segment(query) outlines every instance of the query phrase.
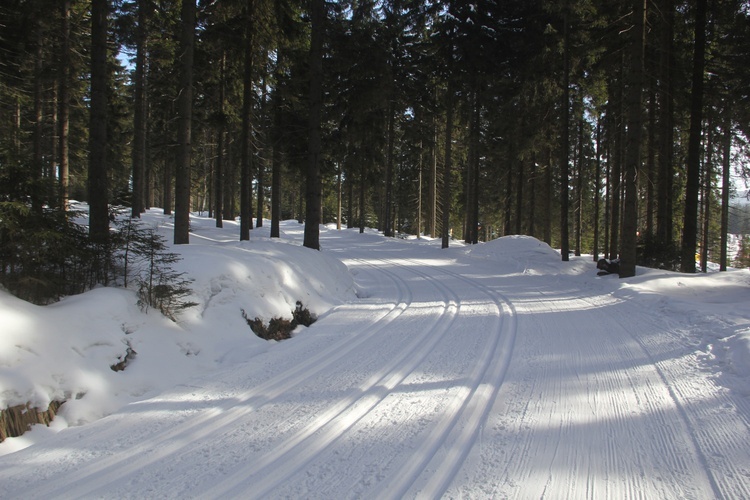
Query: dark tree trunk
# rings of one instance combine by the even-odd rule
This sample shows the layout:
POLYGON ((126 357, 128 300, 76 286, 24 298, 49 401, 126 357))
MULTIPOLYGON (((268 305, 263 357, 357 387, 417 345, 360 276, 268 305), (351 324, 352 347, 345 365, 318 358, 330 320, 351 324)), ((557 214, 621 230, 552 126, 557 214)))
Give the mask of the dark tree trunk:
POLYGON ((529 174, 529 193, 528 230, 528 235, 536 237, 536 226, 537 182, 537 173, 538 169, 536 155, 535 151, 532 155, 529 174))
POLYGON ((182 0, 180 50, 180 93, 178 97, 178 128, 177 161, 175 171, 175 207, 174 244, 189 244, 189 237, 190 193, 191 179, 191 163, 192 147, 191 142, 192 120, 193 90, 193 64, 196 8, 194 0, 182 0))
POLYGON ((646 173, 646 223, 645 232, 647 241, 651 241, 655 232, 654 229, 654 218, 656 201, 654 187, 656 183, 656 148, 655 143, 656 139, 656 90, 652 82, 650 90, 649 97, 648 126, 648 147, 646 173))
MULTIPOLYGON (((619 105, 612 122, 615 138, 614 151, 612 155, 612 164, 611 173, 609 181, 612 187, 610 199, 610 227, 609 258, 614 259, 619 256, 620 248, 620 226, 622 190, 622 168, 623 156, 622 152, 623 148, 624 110, 624 84, 622 81, 617 89, 619 105)), ((620 67, 620 79, 624 78, 624 61, 620 67)))
POLYGON ((446 120, 445 143, 445 155, 443 175, 442 204, 442 222, 441 235, 442 237, 441 248, 445 249, 449 247, 450 233, 450 215, 452 187, 451 188, 452 162, 453 111, 455 98, 452 80, 449 80, 446 98, 446 120))
POLYGON ((223 196, 225 187, 224 178, 224 158, 226 118, 224 114, 225 96, 225 87, 226 55, 223 53, 220 61, 220 71, 219 98, 218 109, 220 120, 217 133, 217 148, 214 177, 214 214, 217 228, 223 228, 223 207, 224 201, 223 196))
POLYGON ((632 55, 630 71, 630 83, 628 93, 628 122, 625 167, 625 200, 623 214, 622 243, 619 274, 621 278, 636 276, 638 216, 638 208, 637 201, 638 195, 637 176, 641 163, 641 144, 643 124, 642 110, 643 104, 643 84, 645 37, 646 0, 635 0, 633 5, 635 13, 632 44, 632 55))
POLYGON ((276 85, 273 96, 273 125, 271 133, 272 135, 272 160, 271 199, 271 225, 270 236, 273 238, 280 238, 281 200, 281 193, 282 145, 283 141, 282 130, 282 99, 281 88, 282 64, 283 50, 277 51, 276 71, 276 85))
POLYGON ((234 221, 236 216, 236 175, 237 171, 235 157, 235 152, 232 146, 232 140, 231 135, 227 132, 225 139, 226 162, 224 164, 224 181, 223 208, 222 213, 224 220, 234 221))
POLYGON ((730 177, 731 173, 730 169, 732 136, 731 123, 727 118, 724 133, 722 167, 722 173, 723 177, 722 186, 721 234, 721 242, 720 271, 726 271, 728 263, 727 260, 728 232, 729 213, 730 191, 730 177))
POLYGON ((515 199, 515 225, 514 234, 519 235, 523 233, 522 227, 523 215, 523 194, 525 181, 523 161, 519 158, 513 158, 513 161, 516 163, 517 167, 515 199))
POLYGON ((62 40, 60 59, 59 94, 59 110, 58 114, 59 136, 59 181, 60 188, 59 199, 60 206, 63 210, 67 209, 69 198, 69 135, 70 113, 70 23, 71 11, 70 0, 63 0, 61 4, 62 26, 61 30, 62 40))
POLYGON ((169 158, 165 158, 164 160, 162 180, 163 184, 162 203, 164 215, 172 215, 172 199, 173 177, 174 170, 172 163, 169 158))
POLYGON ((593 259, 595 262, 599 260, 600 218, 600 206, 601 176, 602 172, 601 167, 601 114, 597 117, 596 128, 596 146, 595 155, 594 204, 593 235, 593 259))
POLYGON ((700 264, 701 272, 706 273, 708 264, 708 257, 710 242, 710 224, 711 202, 712 187, 713 167, 713 136, 711 122, 709 117, 707 125, 707 139, 704 169, 703 196, 702 194, 703 206, 703 222, 702 239, 700 257, 700 264))
POLYGON ((41 215, 43 208, 45 192, 43 188, 43 173, 44 169, 43 154, 44 127, 43 116, 43 92, 45 85, 43 63, 44 59, 43 54, 44 35, 41 18, 38 18, 36 23, 34 69, 34 114, 33 149, 32 171, 30 177, 32 182, 31 191, 31 203, 33 211, 41 215))
POLYGON ((552 169, 553 161, 553 157, 551 148, 548 148, 546 153, 547 165, 545 172, 545 179, 544 183, 545 189, 545 194, 543 204, 544 208, 544 212, 542 216, 542 220, 544 229, 544 240, 548 245, 552 245, 552 207, 553 185, 553 174, 552 169))
POLYGON ((584 208, 583 204, 584 192, 584 179, 586 175, 584 161, 583 112, 584 112, 583 105, 581 101, 581 115, 578 122, 578 132, 576 164, 575 174, 576 176, 576 199, 575 222, 575 256, 581 256, 582 248, 583 226, 583 214, 584 208))
MULTIPOLYGON (((472 98, 471 113, 469 125, 469 148, 467 166, 467 186, 466 209, 466 221, 467 229, 465 237, 465 242, 469 244, 474 244, 478 243, 478 217, 479 209, 478 188, 479 184, 478 180, 479 172, 479 139, 480 133, 479 129, 480 123, 479 119, 480 111, 480 107, 477 88, 472 93, 472 98)), ((476 87, 476 81, 473 85, 476 87)))
POLYGON ((366 221, 365 198, 366 186, 364 169, 361 169, 360 175, 359 196, 359 233, 362 234, 364 233, 366 221))
POLYGON ((91 91, 90 114, 89 147, 89 167, 88 190, 90 209, 89 224, 90 237, 93 241, 103 243, 108 240, 109 232, 108 193, 107 160, 106 156, 107 146, 107 18, 109 7, 108 0, 92 0, 91 13, 91 91))
POLYGON ((146 153, 146 104, 145 89, 146 85, 145 78, 146 46, 147 21, 146 4, 145 0, 137 0, 138 20, 136 28, 136 54, 134 78, 134 125, 132 151, 132 184, 131 217, 138 219, 143 211, 144 205, 143 201, 146 153))
POLYGON ((384 236, 389 237, 393 237, 393 222, 392 218, 393 194, 393 188, 394 150, 395 140, 394 136, 395 132, 395 107, 394 102, 390 100, 388 108, 387 145, 385 192, 384 223, 384 236))
POLYGON ((354 181, 350 176, 348 171, 346 180, 348 196, 347 194, 347 228, 352 228, 356 227, 356 220, 354 214, 354 181))
POLYGON ((251 116, 253 93, 253 39, 254 35, 253 30, 254 0, 247 0, 245 44, 244 52, 243 94, 242 115, 240 185, 240 241, 249 240, 250 231, 252 227, 252 215, 251 210, 252 192, 251 116))
POLYGON ((310 77, 309 100, 310 108, 308 128, 309 138, 306 196, 306 213, 303 246, 314 249, 320 249, 319 235, 321 219, 321 177, 320 172, 321 138, 322 90, 323 77, 322 64, 323 35, 326 12, 325 0, 312 0, 311 13, 311 42, 309 55, 310 69, 310 77))
POLYGON ((661 32, 659 72, 660 73, 659 104, 659 169, 657 193, 658 198, 656 220, 656 238, 660 246, 664 248, 670 248, 673 243, 673 167, 672 163, 673 149, 673 124, 674 104, 672 82, 672 71, 673 61, 672 50, 674 9, 672 0, 662 0, 661 8, 663 15, 664 25, 661 32))
POLYGON ((336 220, 337 230, 342 230, 343 200, 343 165, 339 163, 337 167, 337 213, 336 220))
POLYGON ((564 16, 563 81, 562 112, 561 120, 560 175, 560 202, 561 206, 560 223, 560 240, 562 261, 569 261, 569 224, 568 220, 569 204, 569 135, 570 91, 569 87, 570 71, 570 50, 569 21, 568 6, 566 1, 564 16))
POLYGON ((515 150, 514 148, 515 140, 510 140, 508 143, 508 149, 506 166, 505 171, 505 182, 504 211, 504 215, 503 236, 511 234, 512 220, 512 212, 513 200, 512 196, 513 190, 513 165, 512 160, 515 155, 515 150))
MULTIPOLYGON (((260 155, 259 159, 257 181, 257 210, 256 227, 262 227, 265 209, 265 200, 267 157, 265 153, 260 155)), ((267 74, 265 71, 263 74, 262 88, 261 107, 260 116, 261 114, 261 121, 265 126, 267 122, 267 101, 268 97, 267 92, 267 74)), ((268 141, 266 134, 263 149, 267 150, 268 141)))
POLYGON ((700 179, 700 162, 703 109, 703 85, 705 59, 707 0, 697 0, 696 9, 695 36, 690 114, 691 112, 688 145, 687 171, 684 219, 681 252, 681 271, 685 273, 696 273, 695 258, 697 242, 698 216, 698 203, 700 179))
POLYGON ((418 196, 417 219, 417 239, 421 238, 423 223, 423 159, 423 144, 420 140, 419 148, 418 161, 417 170, 418 168, 418 196))
POLYGON ((437 189, 438 184, 437 151, 437 122, 433 116, 432 125, 432 133, 433 139, 430 151, 430 170, 428 204, 429 202, 429 233, 432 238, 437 237, 437 189))

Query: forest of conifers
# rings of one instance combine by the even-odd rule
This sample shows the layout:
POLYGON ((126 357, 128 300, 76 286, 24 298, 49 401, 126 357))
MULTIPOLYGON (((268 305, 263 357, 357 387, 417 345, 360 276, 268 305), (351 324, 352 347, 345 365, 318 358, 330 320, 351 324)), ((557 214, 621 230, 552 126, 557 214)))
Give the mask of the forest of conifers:
POLYGON ((318 248, 318 224, 336 222, 353 227, 378 227, 385 235, 422 234, 472 243, 511 234, 532 235, 560 250, 564 261, 573 253, 621 259, 621 276, 633 276, 636 264, 693 272, 711 262, 738 266, 726 256, 732 174, 746 177, 750 120, 750 3, 742 0, 3 0, 0 11, 0 250, 3 277, 45 257, 23 259, 29 249, 55 245, 53 234, 65 225, 69 199, 89 202, 88 240, 99 245, 111 238, 117 206, 136 219, 146 208, 157 207, 174 216, 174 244, 189 243, 189 213, 199 211, 217 221, 240 219, 238 239, 249 239, 252 228, 270 221, 272 236, 278 237, 279 220, 296 218, 305 223, 305 247, 318 248))

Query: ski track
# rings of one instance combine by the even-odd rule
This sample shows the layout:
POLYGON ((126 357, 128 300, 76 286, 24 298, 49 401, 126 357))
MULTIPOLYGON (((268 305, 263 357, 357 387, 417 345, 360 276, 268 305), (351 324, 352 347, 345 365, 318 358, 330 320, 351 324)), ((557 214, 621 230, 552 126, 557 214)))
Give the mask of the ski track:
POLYGON ((473 448, 462 478, 458 478, 447 492, 448 497, 555 498, 748 498, 749 429, 743 412, 727 411, 733 400, 717 389, 717 400, 705 400, 706 389, 691 376, 696 370, 690 363, 692 351, 677 339, 666 337, 676 325, 654 326, 665 323, 655 311, 638 309, 637 304, 588 291, 570 291, 533 284, 528 289, 509 292, 509 300, 516 306, 521 340, 514 351, 513 366, 502 389, 483 437, 488 441, 473 448), (584 336, 590 343, 566 343, 567 333, 575 330, 574 324, 593 325, 592 319, 576 322, 578 314, 600 316, 602 328, 584 336))
POLYGON ((0 490, 0 497, 135 498, 146 496, 174 498, 683 498, 750 498, 750 403, 716 386, 708 373, 702 383, 697 377, 695 347, 686 344, 683 330, 699 326, 662 319, 657 309, 603 293, 601 289, 565 288, 564 281, 533 275, 522 281, 495 274, 492 264, 475 259, 454 262, 435 252, 422 259, 397 257, 396 246, 366 245, 347 249, 348 264, 367 295, 355 303, 339 306, 315 323, 315 335, 302 335, 280 352, 271 348, 260 365, 252 362, 128 407, 94 425, 70 430, 54 448, 32 459, 41 466, 31 475, 28 461, 15 467, 29 479, 0 490), (115 442, 124 436, 122 425, 133 431, 125 442, 115 442), (184 411, 175 411, 175 401, 184 402, 184 411))
MULTIPOLYGON (((485 354, 478 368, 474 368, 467 388, 456 392, 442 409, 416 409, 416 414, 432 413, 432 420, 427 426, 429 432, 419 428, 419 433, 428 435, 417 450, 399 450, 399 443, 416 437, 406 425, 393 425, 394 434, 387 431, 380 432, 377 442, 396 443, 392 459, 387 463, 373 463, 372 458, 383 454, 363 454, 348 436, 364 433, 372 421, 382 421, 399 416, 400 408, 407 404, 408 390, 403 398, 395 397, 399 386, 444 342, 447 335, 453 334, 456 320, 465 307, 455 292, 443 284, 440 276, 436 277, 415 267, 406 267, 393 261, 383 260, 385 264, 399 267, 400 275, 413 274, 439 292, 445 312, 439 317, 433 317, 428 324, 421 324, 422 333, 414 338, 393 361, 371 375, 350 400, 342 400, 308 426, 291 437, 259 461, 244 464, 228 478, 222 478, 220 485, 206 491, 212 495, 261 497, 270 496, 316 497, 323 491, 349 492, 373 496, 378 490, 391 497, 408 487, 437 449, 448 440, 451 431, 462 414, 472 412, 469 422, 457 440, 451 459, 442 461, 441 482, 432 488, 444 488, 443 481, 449 481, 462 461, 462 451, 485 415, 490 401, 485 391, 479 390, 480 377, 488 371, 498 336, 493 327, 479 350, 485 354), (355 478, 355 484, 325 473, 340 468, 324 465, 342 460, 342 456, 346 457, 348 469, 359 473, 348 473, 345 479, 355 478), (321 470, 316 473, 309 472, 311 467, 321 470), (414 456, 423 458, 415 463, 414 456), (389 462, 399 461, 397 466, 389 462), (351 460, 356 455, 359 461, 351 460)), ((501 311, 498 307, 492 316, 498 320, 501 311)), ((490 303, 497 305, 494 299, 490 303)))
MULTIPOLYGON (((278 445, 269 453, 256 460, 244 464, 228 477, 223 478, 218 486, 211 485, 206 492, 217 496, 230 496, 248 495, 252 498, 262 498, 287 481, 292 476, 298 473, 313 460, 317 462, 329 447, 383 400, 398 385, 408 376, 452 328, 459 308, 457 296, 440 284, 442 314, 432 315, 426 324, 421 324, 422 332, 404 345, 402 350, 389 363, 372 373, 368 378, 345 397, 332 405, 312 422, 278 445)), ((386 272, 395 277, 395 273, 383 269, 379 272, 386 272)))

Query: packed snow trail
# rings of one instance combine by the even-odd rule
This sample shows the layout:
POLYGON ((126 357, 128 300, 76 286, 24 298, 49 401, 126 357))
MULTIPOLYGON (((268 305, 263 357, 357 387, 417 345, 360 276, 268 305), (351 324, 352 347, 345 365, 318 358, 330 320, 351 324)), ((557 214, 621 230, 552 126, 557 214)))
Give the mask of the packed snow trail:
MULTIPOLYGON (((501 262, 468 250, 446 250, 350 231, 325 230, 321 236, 324 249, 346 262, 362 291, 360 300, 336 307, 303 333, 232 369, 178 386, 158 397, 135 403, 98 422, 62 432, 49 442, 0 458, 0 497, 139 498, 595 498, 750 498, 750 438, 747 399, 738 398, 697 371, 684 331, 687 325, 653 307, 612 292, 605 281, 565 275, 550 248, 522 239, 525 251, 501 262)), ((300 238, 301 227, 285 226, 286 237, 300 238)))

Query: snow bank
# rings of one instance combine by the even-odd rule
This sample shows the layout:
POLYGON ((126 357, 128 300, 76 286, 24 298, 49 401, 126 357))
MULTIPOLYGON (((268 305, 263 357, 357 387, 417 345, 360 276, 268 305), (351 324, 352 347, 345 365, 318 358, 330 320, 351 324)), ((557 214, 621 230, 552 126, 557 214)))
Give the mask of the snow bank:
MULTIPOLYGON (((65 400, 54 426, 80 425, 108 415, 129 402, 160 392, 164 389, 227 364, 251 361, 254 356, 271 348, 275 344, 255 337, 243 318, 242 309, 250 316, 268 320, 277 316, 289 318, 298 300, 318 316, 337 305, 355 298, 354 280, 341 262, 321 252, 303 248, 293 236, 273 241, 263 229, 254 229, 250 241, 239 242, 237 225, 227 221, 225 230, 215 228, 213 219, 193 217, 191 221, 191 245, 170 246, 170 251, 180 254, 182 258, 174 267, 192 281, 190 299, 199 305, 181 312, 176 324, 154 310, 140 311, 134 290, 99 288, 48 306, 31 305, 0 289, 0 408, 29 402, 36 407, 45 408, 51 400, 65 400), (138 354, 125 371, 115 372, 109 367, 122 359, 129 347, 138 354)), ((158 210, 152 210, 143 216, 144 223, 157 228, 170 242, 172 221, 158 210)), ((291 221, 288 225, 293 234, 297 223, 291 221)), ((0 453, 9 449, 3 443, 0 453)))

